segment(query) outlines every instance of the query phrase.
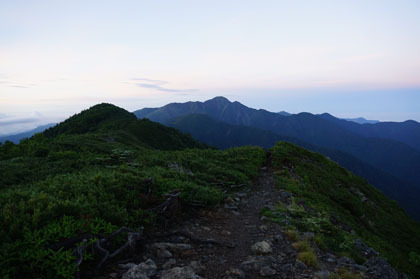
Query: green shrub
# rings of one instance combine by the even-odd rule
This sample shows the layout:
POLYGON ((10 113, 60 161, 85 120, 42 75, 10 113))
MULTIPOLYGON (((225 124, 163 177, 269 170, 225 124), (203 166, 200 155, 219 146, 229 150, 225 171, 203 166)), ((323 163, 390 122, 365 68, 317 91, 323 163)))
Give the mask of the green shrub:
POLYGON ((318 266, 318 261, 316 256, 312 249, 308 251, 306 251, 298 253, 297 258, 299 260, 306 264, 306 265, 310 267, 317 268, 318 266))

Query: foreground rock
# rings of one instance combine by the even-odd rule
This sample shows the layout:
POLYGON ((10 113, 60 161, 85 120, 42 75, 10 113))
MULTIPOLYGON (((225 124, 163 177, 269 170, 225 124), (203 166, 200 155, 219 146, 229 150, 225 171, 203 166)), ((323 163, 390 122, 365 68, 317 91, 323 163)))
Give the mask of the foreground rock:
POLYGON ((189 266, 185 266, 187 267, 177 267, 167 270, 162 271, 160 275, 160 279, 203 279, 203 278, 196 274, 193 268, 189 266))
POLYGON ((269 254, 273 252, 273 250, 271 246, 271 244, 266 241, 260 241, 262 242, 258 242, 253 245, 252 245, 251 249, 255 254, 259 254, 263 255, 265 254, 269 254))
POLYGON ((148 279, 152 276, 156 274, 157 267, 154 261, 150 259, 148 259, 148 260, 132 267, 121 277, 124 279, 148 279))

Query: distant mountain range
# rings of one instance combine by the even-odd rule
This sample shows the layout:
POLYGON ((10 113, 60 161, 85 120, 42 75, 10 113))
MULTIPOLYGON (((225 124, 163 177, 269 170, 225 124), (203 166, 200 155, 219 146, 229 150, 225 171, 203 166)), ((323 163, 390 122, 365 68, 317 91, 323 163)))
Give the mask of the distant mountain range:
MULTIPOLYGON (((354 122, 361 124, 373 124, 381 122, 378 120, 368 120, 362 117, 357 117, 359 118, 341 118, 341 119, 349 121, 354 122)), ((277 113, 284 116, 288 116, 293 115, 290 113, 285 111, 281 111, 277 113)))
POLYGON ((16 134, 8 135, 0 137, 0 142, 10 141, 14 143, 19 143, 20 141, 21 140, 25 138, 29 138, 35 134, 35 133, 39 133, 57 124, 55 123, 51 123, 44 125, 36 127, 37 128, 28 131, 16 134))
POLYGON ((381 122, 378 120, 368 120, 362 117, 357 117, 359 118, 343 118, 343 120, 345 120, 355 122, 361 124, 375 124, 381 122))
POLYGON ((382 122, 371 124, 361 124, 336 118, 330 114, 315 115, 308 113, 302 113, 285 116, 284 113, 274 113, 262 109, 258 110, 247 107, 238 102, 231 102, 222 96, 203 102, 172 103, 160 108, 150 108, 138 110, 133 113, 139 118, 147 118, 179 129, 190 134, 203 142, 223 148, 249 144, 267 147, 277 140, 287 140, 309 149, 323 153, 356 173, 364 177, 391 197, 395 199, 412 215, 420 220, 420 123, 414 121, 396 122, 382 122))

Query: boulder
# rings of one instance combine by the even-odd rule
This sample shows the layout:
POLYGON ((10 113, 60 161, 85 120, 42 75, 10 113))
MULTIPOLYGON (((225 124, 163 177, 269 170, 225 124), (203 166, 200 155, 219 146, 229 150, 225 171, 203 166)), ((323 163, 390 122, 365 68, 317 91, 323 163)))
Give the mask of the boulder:
POLYGON ((275 270, 268 266, 263 266, 260 270, 260 275, 264 277, 267 277, 272 276, 276 274, 276 270, 275 270))
POLYGON ((150 277, 156 274, 157 267, 153 260, 149 259, 148 260, 130 268, 127 272, 123 274, 122 279, 150 279, 150 277))
POLYGON ((194 272, 193 268, 189 266, 184 266, 186 267, 175 267, 171 269, 162 271, 160 275, 160 279, 202 279, 202 277, 201 277, 194 272))
POLYGON ((268 254, 272 253, 273 250, 272 249, 271 244, 266 241, 260 241, 262 242, 258 242, 253 245, 252 244, 251 250, 256 254, 268 254))

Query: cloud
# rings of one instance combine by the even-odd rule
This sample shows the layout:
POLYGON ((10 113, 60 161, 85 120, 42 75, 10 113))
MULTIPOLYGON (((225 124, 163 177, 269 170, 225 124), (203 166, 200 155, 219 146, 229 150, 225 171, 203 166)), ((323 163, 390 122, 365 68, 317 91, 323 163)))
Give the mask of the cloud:
POLYGON ((159 80, 150 79, 146 78, 134 78, 131 80, 137 81, 141 81, 150 83, 160 85, 169 83, 167 81, 159 80))
POLYGON ((4 118, 0 118, 0 125, 4 126, 11 125, 19 124, 32 123, 39 121, 39 117, 18 118, 10 118, 6 117, 4 118))
POLYGON ((134 78, 130 80, 137 81, 143 81, 140 83, 134 83, 139 87, 151 89, 152 89, 165 92, 180 93, 186 93, 195 92, 199 90, 197 89, 174 89, 161 86, 169 83, 167 81, 159 80, 144 78, 134 78))
POLYGON ((147 88, 154 89, 159 91, 168 92, 182 93, 191 92, 195 92, 199 90, 197 89, 176 89, 166 88, 159 85, 153 84, 137 83, 136 85, 143 88, 147 88))

